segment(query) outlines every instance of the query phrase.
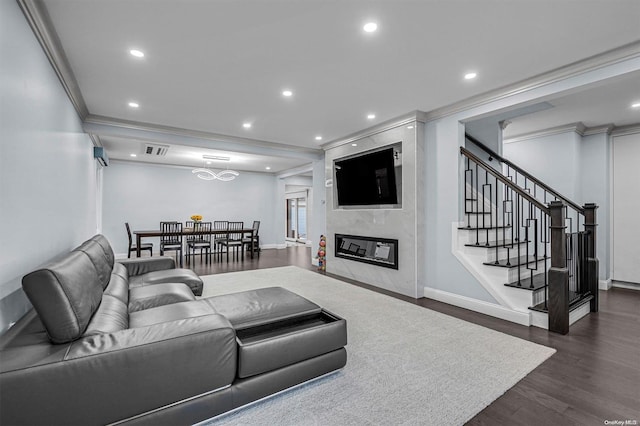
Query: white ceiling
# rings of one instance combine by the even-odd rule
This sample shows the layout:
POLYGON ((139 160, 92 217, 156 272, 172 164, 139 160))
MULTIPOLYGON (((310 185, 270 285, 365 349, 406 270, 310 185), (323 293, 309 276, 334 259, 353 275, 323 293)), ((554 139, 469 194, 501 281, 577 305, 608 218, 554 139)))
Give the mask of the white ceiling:
MULTIPOLYGON (((228 162, 229 169, 264 171, 268 164, 274 173, 310 162, 304 155, 276 155, 264 147, 288 145, 305 148, 310 155, 323 144, 415 110, 431 111, 547 72, 633 42, 640 40, 640 0, 304 0, 91 0, 43 0, 91 117, 169 127, 210 136, 211 144, 172 143, 164 163, 200 166, 202 153, 235 157, 233 146, 239 146, 243 163, 228 162), (361 30, 367 21, 377 21, 379 30, 371 35, 361 30), (128 52, 132 47, 146 52, 143 60, 132 57, 128 52), (471 70, 478 73, 476 80, 466 81, 462 76, 471 70), (294 91, 289 99, 280 94, 285 88, 294 91), (126 106, 131 100, 140 103, 138 110, 126 106), (241 127, 247 121, 252 123, 251 130, 241 127), (365 117, 370 113, 377 115, 373 121, 365 117)), ((581 121, 590 126, 616 122, 624 113, 623 123, 640 122, 637 111, 629 112, 629 99, 640 100, 640 73, 612 82, 614 88, 594 88, 592 93, 552 100, 558 108, 533 114, 537 120, 531 124, 514 120, 508 131, 526 131, 554 120, 581 121), (589 102, 589 109, 574 109, 589 102)), ((128 155, 140 150, 141 139, 105 134, 100 137, 111 158, 144 161, 139 154, 135 160, 128 155)), ((143 141, 155 139, 151 133, 143 141)))

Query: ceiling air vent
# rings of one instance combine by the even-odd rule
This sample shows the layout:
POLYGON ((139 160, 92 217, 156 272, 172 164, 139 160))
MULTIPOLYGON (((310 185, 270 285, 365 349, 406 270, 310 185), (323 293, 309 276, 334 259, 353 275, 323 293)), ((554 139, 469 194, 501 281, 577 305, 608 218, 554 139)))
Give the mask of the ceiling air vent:
POLYGON ((169 145, 165 145, 146 143, 144 148, 144 152, 146 155, 159 156, 165 156, 170 146, 169 145))

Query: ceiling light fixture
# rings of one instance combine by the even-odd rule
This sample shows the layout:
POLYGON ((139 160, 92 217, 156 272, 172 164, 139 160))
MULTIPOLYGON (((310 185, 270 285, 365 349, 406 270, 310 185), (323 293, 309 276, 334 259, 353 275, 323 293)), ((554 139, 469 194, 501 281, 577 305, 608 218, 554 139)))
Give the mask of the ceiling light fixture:
POLYGON ((132 154, 131 152, 130 157, 137 157, 137 154, 133 153, 132 154))
POLYGON ((351 146, 356 147, 357 145, 357 143, 352 143, 351 146))
POLYGON ((322 136, 317 136, 316 135, 315 140, 319 141, 322 140, 322 136))
POLYGON ((270 166, 266 166, 265 169, 267 170, 271 170, 271 167, 270 166))
POLYGON ((370 23, 366 23, 363 28, 364 31, 370 33, 375 32, 377 29, 377 23, 373 22, 368 22, 370 23))
POLYGON ((141 51, 136 49, 132 49, 128 52, 133 56, 138 58, 142 58, 146 55, 143 54, 145 53, 141 51))
POLYGON ((634 103, 630 106, 633 108, 640 108, 640 102, 635 102, 637 103, 634 103))
POLYGON ((412 129, 415 127, 413 125, 409 125, 408 127, 407 125, 407 129, 412 129))
POLYGON ((477 77, 477 73, 475 72, 470 72, 466 74, 465 73, 464 78, 467 80, 471 80, 476 78, 477 77))
POLYGON ((197 177, 203 180, 213 180, 230 181, 235 179, 239 174, 238 172, 231 170, 223 170, 217 173, 209 169, 205 168, 192 169, 192 173, 195 173, 197 177))
POLYGON ((284 90, 282 93, 283 96, 287 97, 291 97, 293 94, 294 93, 290 90, 284 90))
POLYGON ((367 119, 371 120, 375 118, 376 117, 375 114, 368 114, 367 117, 367 119))
POLYGON ((252 124, 248 122, 244 122, 242 126, 246 129, 248 129, 252 127, 252 124))
POLYGON ((134 108, 139 108, 139 104, 135 102, 129 102, 128 105, 129 107, 134 108))

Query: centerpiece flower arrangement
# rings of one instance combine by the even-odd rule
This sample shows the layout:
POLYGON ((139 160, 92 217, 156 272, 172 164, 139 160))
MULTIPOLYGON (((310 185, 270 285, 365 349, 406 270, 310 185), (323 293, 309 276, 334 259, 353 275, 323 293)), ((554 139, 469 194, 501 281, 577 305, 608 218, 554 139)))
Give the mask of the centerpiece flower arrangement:
POLYGON ((193 215, 189 217, 195 222, 200 222, 203 218, 203 216, 201 215, 193 215))

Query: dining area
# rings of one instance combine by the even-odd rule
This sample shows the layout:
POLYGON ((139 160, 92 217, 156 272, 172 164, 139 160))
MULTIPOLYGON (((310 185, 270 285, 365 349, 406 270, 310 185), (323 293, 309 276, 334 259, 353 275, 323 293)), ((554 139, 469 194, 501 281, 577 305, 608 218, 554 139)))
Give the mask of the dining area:
POLYGON ((259 236, 260 220, 254 220, 251 226, 247 226, 244 221, 224 220, 204 221, 201 215, 192 215, 188 221, 160 221, 157 229, 131 229, 129 223, 125 222, 128 239, 128 258, 133 255, 140 258, 143 252, 148 251, 150 255, 154 255, 154 251, 162 256, 170 254, 175 255, 176 263, 182 267, 191 265, 198 261, 202 264, 210 264, 214 262, 244 261, 246 252, 253 259, 255 254, 260 254, 259 236), (154 250, 154 243, 147 241, 152 238, 159 241, 159 247, 154 250))

